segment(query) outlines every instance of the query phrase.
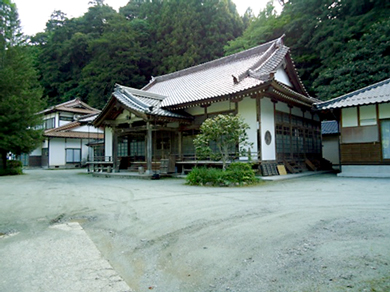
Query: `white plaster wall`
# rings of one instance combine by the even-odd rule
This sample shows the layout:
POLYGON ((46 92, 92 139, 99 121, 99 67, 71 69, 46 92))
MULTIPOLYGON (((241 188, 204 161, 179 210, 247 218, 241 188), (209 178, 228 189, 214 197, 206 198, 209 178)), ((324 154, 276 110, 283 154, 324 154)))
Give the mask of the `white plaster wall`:
POLYGON ((94 126, 85 125, 83 126, 81 126, 77 128, 70 130, 75 132, 98 133, 103 133, 103 131, 101 129, 93 127, 94 126))
POLYGON ((382 119, 386 119, 390 118, 390 103, 382 103, 384 104, 379 104, 379 118, 382 119))
POLYGON ((81 142, 81 157, 82 161, 87 161, 88 159, 88 157, 90 153, 89 149, 90 150, 91 148, 86 145, 89 142, 88 139, 82 139, 81 142))
POLYGON ((65 140, 65 148, 79 148, 80 150, 81 146, 81 140, 79 139, 72 139, 68 138, 66 139, 65 140))
POLYGON ((335 135, 327 135, 322 137, 323 148, 322 149, 323 157, 331 162, 335 166, 340 164, 339 157, 339 137, 335 135))
POLYGON ((71 121, 69 121, 59 120, 59 125, 60 127, 65 125, 71 123, 71 121))
POLYGON ((301 109, 297 107, 293 107, 291 111, 292 115, 298 116, 299 117, 303 117, 303 113, 301 109))
POLYGON ((284 69, 280 68, 276 71, 275 76, 275 78, 276 80, 281 82, 291 87, 293 87, 292 83, 291 83, 287 74, 284 69))
POLYGON ((353 108, 342 108, 342 127, 354 127, 358 126, 357 108, 355 107, 351 107, 353 108))
POLYGON ((66 164, 65 161, 65 139, 63 138, 52 138, 54 139, 50 139, 49 146, 49 166, 51 167, 58 166, 62 166, 66 164))
POLYGON ((172 122, 174 123, 169 123, 168 122, 167 127, 174 128, 178 128, 179 127, 179 123, 177 122, 172 122))
POLYGON ((41 156, 42 154, 42 147, 39 147, 35 149, 28 155, 33 156, 41 156))
POLYGON ((194 107, 190 108, 187 108, 185 111, 191 115, 201 115, 205 113, 205 109, 201 107, 194 107))
POLYGON ((207 109, 208 114, 209 113, 213 113, 218 112, 227 111, 232 109, 230 101, 222 101, 224 102, 219 102, 211 104, 207 109))
POLYGON ((286 113, 290 113, 290 109, 287 104, 282 102, 278 102, 277 104, 276 102, 276 110, 282 112, 286 113))
POLYGON ((113 137, 112 128, 105 127, 105 142, 104 140, 105 147, 105 156, 109 156, 112 157, 113 153, 113 148, 112 150, 113 144, 113 137))
POLYGON ((309 111, 305 111, 304 116, 306 119, 312 119, 312 113, 309 111))
POLYGON ((376 109, 376 105, 368 105, 366 106, 360 106, 359 110, 360 118, 360 124, 361 126, 370 125, 376 125, 377 123, 376 109))
MULTIPOLYGON (((238 113, 250 127, 251 128, 247 130, 248 137, 248 141, 249 143, 253 143, 251 150, 252 156, 257 156, 258 143, 257 142, 257 122, 256 99, 252 99, 248 97, 245 97, 238 105, 238 113)), ((243 157, 243 159, 247 159, 247 157, 243 157)))
POLYGON ((261 139, 262 143, 261 144, 262 148, 261 152, 262 154, 262 160, 276 160, 275 134, 274 115, 274 105, 269 98, 262 98, 261 101, 261 139), (265 134, 268 130, 271 134, 272 139, 270 145, 265 144, 265 134))

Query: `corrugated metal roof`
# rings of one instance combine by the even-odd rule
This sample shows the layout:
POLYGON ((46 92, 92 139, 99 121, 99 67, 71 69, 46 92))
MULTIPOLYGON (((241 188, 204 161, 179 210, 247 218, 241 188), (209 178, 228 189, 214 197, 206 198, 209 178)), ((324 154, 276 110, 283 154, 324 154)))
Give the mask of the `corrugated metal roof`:
POLYGON ((378 103, 390 102, 390 78, 374 84, 352 92, 331 100, 315 104, 318 109, 331 109, 349 107, 361 105, 375 104, 378 103))
POLYGON ((322 135, 333 134, 337 134, 339 133, 339 129, 338 122, 336 121, 323 121, 321 124, 321 129, 322 135))
POLYGON ((161 107, 167 107, 214 98, 240 92, 260 85, 272 79, 272 75, 282 63, 290 48, 283 45, 281 38, 270 42, 242 52, 216 60, 169 74, 153 78, 151 82, 142 89, 145 91, 160 94, 167 97, 162 100, 161 107))

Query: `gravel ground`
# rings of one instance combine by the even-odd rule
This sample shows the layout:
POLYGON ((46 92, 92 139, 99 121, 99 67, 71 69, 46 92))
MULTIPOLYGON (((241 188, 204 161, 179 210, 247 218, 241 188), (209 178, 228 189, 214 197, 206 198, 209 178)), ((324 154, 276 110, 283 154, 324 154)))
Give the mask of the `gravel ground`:
MULTIPOLYGON (((153 181, 93 177, 80 170, 28 170, 24 176, 0 177, 0 236, 0 252, 8 245, 17 245, 22 240, 44 232, 50 226, 57 223, 79 222, 103 256, 134 291, 284 291, 390 291, 390 179, 374 179, 340 178, 330 174, 318 175, 285 181, 267 182, 253 187, 231 188, 196 187, 186 186, 182 179, 165 179, 153 181)), ((8 270, 0 264, 0 277, 7 277, 8 270)), ((2 291, 13 291, 8 287, 0 287, 2 291)), ((60 234, 53 241, 62 240, 60 234)))

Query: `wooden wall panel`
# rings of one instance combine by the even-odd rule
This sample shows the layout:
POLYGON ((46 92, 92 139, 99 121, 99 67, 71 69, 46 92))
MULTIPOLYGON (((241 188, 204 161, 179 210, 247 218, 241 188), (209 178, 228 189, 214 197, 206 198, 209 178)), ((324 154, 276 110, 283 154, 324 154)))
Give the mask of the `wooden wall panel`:
POLYGON ((357 144, 340 144, 341 158, 341 163, 345 164, 346 163, 359 164, 357 163, 368 164, 379 164, 382 162, 381 155, 381 147, 380 143, 361 143, 357 144))

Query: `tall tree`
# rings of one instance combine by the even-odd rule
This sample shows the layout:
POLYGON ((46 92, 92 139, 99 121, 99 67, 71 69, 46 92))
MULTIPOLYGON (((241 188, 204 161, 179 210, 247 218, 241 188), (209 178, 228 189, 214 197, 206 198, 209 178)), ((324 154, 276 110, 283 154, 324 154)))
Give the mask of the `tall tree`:
POLYGON ((0 39, 1 45, 0 50, 1 59, 0 60, 0 152, 3 164, 2 167, 6 168, 6 156, 7 152, 12 152, 15 154, 28 153, 34 149, 40 141, 41 131, 35 129, 37 125, 42 123, 41 117, 37 114, 42 108, 43 104, 41 100, 42 92, 38 82, 37 75, 33 67, 33 63, 28 50, 23 41, 23 37, 20 32, 20 27, 16 7, 12 2, 3 0, 0 4, 0 39))

